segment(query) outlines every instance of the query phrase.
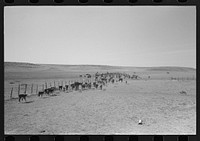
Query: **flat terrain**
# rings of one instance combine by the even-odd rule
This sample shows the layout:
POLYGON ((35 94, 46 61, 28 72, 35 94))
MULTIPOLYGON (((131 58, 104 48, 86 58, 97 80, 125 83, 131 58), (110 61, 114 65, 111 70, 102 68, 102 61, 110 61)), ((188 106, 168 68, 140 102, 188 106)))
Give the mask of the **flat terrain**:
POLYGON ((52 65, 36 65, 36 68, 30 68, 34 65, 22 65, 30 67, 28 69, 24 69, 18 64, 14 65, 6 64, 5 71, 5 95, 4 112, 4 128, 6 134, 119 134, 196 134, 196 80, 186 79, 195 77, 196 70, 188 68, 175 68, 171 67, 167 68, 127 68, 107 67, 103 68, 100 66, 71 66, 71 68, 67 67, 52 65), (128 83, 121 82, 110 84, 102 90, 86 90, 81 92, 77 91, 68 93, 56 91, 54 96, 45 96, 42 98, 31 93, 27 98, 27 102, 18 103, 18 99, 9 100, 9 94, 10 88, 21 83, 39 84, 44 82, 48 82, 64 80, 76 80, 80 74, 88 72, 91 73, 95 73, 95 71, 124 72, 128 73, 132 75, 135 72, 144 79, 140 80, 128 80, 128 83), (175 77, 186 78, 183 80, 170 80, 171 77, 175 77), (139 120, 143 121, 142 125, 137 124, 139 120), (181 94, 180 91, 185 91, 187 94, 181 94), (16 84, 10 84, 10 82, 14 82, 16 84), (151 79, 146 78, 150 75, 151 79))

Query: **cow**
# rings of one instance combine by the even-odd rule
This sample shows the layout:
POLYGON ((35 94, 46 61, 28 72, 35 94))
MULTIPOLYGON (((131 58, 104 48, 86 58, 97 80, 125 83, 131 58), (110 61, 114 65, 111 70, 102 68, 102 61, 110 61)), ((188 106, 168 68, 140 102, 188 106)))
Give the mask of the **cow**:
POLYGON ((88 78, 91 78, 91 75, 90 74, 86 74, 87 79, 88 78))
POLYGON ((75 86, 75 90, 78 90, 79 89, 79 85, 83 84, 79 82, 75 82, 74 84, 75 86))
POLYGON ((119 78, 119 82, 123 82, 123 79, 121 78, 119 78))
POLYGON ((89 89, 91 89, 91 83, 89 83, 88 86, 89 89))
POLYGON ((38 94, 39 97, 43 95, 44 93, 44 91, 39 91, 38 94))
POLYGON ((83 83, 82 86, 83 91, 86 87, 86 84, 83 83))
POLYGON ((98 87, 98 84, 96 82, 94 86, 97 90, 98 87))
POLYGON ((54 93, 52 92, 56 89, 53 87, 49 88, 48 88, 44 90, 44 93, 48 95, 51 93, 54 93))
POLYGON ((98 86, 97 82, 93 82, 93 85, 97 90, 98 86))
POLYGON ((44 90, 44 93, 49 95, 50 91, 48 88, 44 90))
POLYGON ((27 94, 19 94, 19 102, 24 99, 26 101, 27 94))
POLYGON ((50 87, 52 88, 48 88, 49 92, 49 93, 53 93, 56 89, 56 87, 50 87))
POLYGON ((60 92, 63 88, 63 86, 59 86, 59 87, 60 92))
POLYGON ((69 85, 65 85, 65 90, 68 91, 69 89, 69 85))
POLYGON ((70 83, 70 87, 72 88, 72 90, 75 88, 75 84, 73 83, 71 85, 70 83))

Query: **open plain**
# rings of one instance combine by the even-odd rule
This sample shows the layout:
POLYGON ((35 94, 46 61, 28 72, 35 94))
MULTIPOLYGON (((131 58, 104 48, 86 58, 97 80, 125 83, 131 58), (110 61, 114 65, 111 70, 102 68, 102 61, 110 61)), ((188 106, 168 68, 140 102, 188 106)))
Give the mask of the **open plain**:
POLYGON ((100 66, 84 65, 47 65, 39 64, 17 63, 5 63, 4 90, 4 126, 5 134, 92 134, 190 134, 192 135, 196 134, 196 70, 191 68, 171 67, 153 67, 149 68, 125 67, 100 66), (38 97, 34 91, 31 95, 29 88, 27 91, 28 95, 26 102, 18 102, 17 96, 17 92, 13 91, 12 99, 10 99, 10 91, 12 87, 17 88, 18 84, 26 83, 27 84, 41 85, 45 82, 53 84, 53 82, 59 83, 62 81, 67 82, 71 80, 81 80, 87 78, 80 78, 79 75, 88 73, 93 75, 97 72, 119 72, 126 73, 131 75, 136 74, 142 79, 127 79, 127 83, 123 82, 110 83, 102 89, 94 89, 79 91, 68 92, 60 91, 55 91, 53 96, 38 97), (137 124, 140 119, 143 124, 137 124), (171 78, 177 78, 172 80, 171 78), (186 93, 181 93, 183 91, 186 93))

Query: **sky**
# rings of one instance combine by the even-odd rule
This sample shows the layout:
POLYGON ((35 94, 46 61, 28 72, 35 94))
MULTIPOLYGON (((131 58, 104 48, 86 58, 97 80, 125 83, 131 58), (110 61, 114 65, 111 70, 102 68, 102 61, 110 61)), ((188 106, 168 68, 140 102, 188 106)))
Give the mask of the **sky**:
POLYGON ((124 66, 146 67, 159 66, 175 66, 196 68, 196 6, 76 6, 9 6, 4 8, 4 62, 24 62, 44 64, 69 64, 78 65, 82 64, 101 65, 124 66))

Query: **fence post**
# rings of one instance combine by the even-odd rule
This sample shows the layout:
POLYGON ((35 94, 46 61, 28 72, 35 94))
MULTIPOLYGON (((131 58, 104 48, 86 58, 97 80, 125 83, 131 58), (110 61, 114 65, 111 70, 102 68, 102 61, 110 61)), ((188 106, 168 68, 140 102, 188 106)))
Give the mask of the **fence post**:
POLYGON ((55 86, 55 80, 54 82, 54 88, 55 86))
POLYGON ((27 88, 27 84, 25 84, 25 92, 24 92, 26 95, 27 88))
POLYGON ((38 85, 37 83, 36 94, 38 93, 38 85))
POLYGON ((33 92, 33 85, 32 83, 31 90, 31 95, 33 92))
POLYGON ((19 83, 18 90, 18 96, 20 93, 20 85, 19 83))
POLYGON ((11 100, 12 98, 13 88, 12 86, 10 97, 11 100))

